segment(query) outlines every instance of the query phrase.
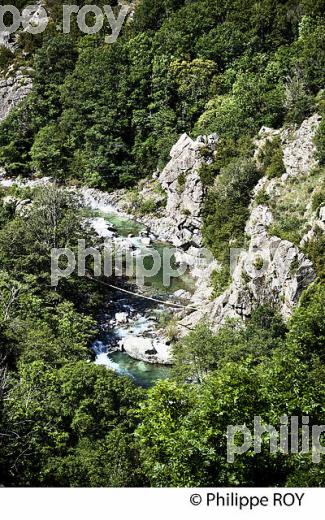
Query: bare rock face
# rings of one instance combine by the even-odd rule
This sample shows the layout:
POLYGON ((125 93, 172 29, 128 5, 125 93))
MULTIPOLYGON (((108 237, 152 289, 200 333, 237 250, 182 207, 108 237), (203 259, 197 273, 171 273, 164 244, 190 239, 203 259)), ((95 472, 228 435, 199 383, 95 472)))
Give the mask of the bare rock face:
POLYGON ((258 163, 258 156, 261 149, 265 145, 266 141, 271 140, 275 137, 279 137, 283 150, 283 160, 286 171, 282 176, 280 180, 284 181, 289 177, 306 174, 318 165, 315 156, 316 147, 313 141, 320 122, 322 117, 317 114, 315 114, 303 121, 300 127, 293 131, 290 129, 280 129, 276 130, 266 127, 262 127, 255 142, 256 147, 255 158, 258 163))
POLYGON ((318 165, 315 156, 316 148, 313 142, 313 140, 321 118, 319 115, 315 114, 303 122, 299 129, 296 130, 291 140, 287 139, 287 133, 283 133, 283 137, 285 145, 283 151, 284 156, 283 159, 287 176, 296 176, 300 174, 307 174, 312 169, 318 165))
POLYGON ((0 34, 0 46, 2 46, 6 47, 12 51, 12 52, 15 50, 16 46, 16 38, 15 34, 10 33, 7 31, 1 31, 0 34))
POLYGON ((208 319, 214 330, 218 330, 227 319, 234 318, 246 320, 258 305, 269 304, 276 304, 285 320, 290 316, 302 292, 316 277, 312 264, 296 246, 290 242, 268 235, 266 226, 272 222, 272 215, 266 206, 258 206, 253 212, 245 230, 250 237, 250 242, 248 250, 238 251, 238 259, 232 274, 232 285, 218 298, 187 317, 180 323, 184 332, 191 328, 204 318, 208 319))
POLYGON ((194 142, 187 134, 183 134, 170 151, 171 160, 160 175, 158 179, 167 196, 167 204, 164 217, 155 223, 154 232, 177 247, 187 248, 191 246, 201 247, 202 243, 201 229, 202 225, 202 213, 205 191, 198 172, 202 164, 210 162, 218 141, 218 136, 214 134, 210 136, 200 136, 194 142))
POLYGON ((14 107, 28 95, 31 90, 32 86, 32 81, 28 73, 30 71, 21 69, 16 72, 16 75, 8 76, 4 79, 0 81, 0 122, 4 120, 7 116, 13 107, 14 107))

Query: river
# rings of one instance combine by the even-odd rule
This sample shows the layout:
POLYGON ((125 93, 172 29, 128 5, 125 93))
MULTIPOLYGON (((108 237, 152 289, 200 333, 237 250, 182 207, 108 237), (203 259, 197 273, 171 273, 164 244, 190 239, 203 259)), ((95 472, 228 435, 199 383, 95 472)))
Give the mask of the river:
MULTIPOLYGON (((145 295, 162 300, 161 304, 147 300, 137 296, 127 295, 122 292, 112 290, 112 296, 107 309, 100 321, 101 331, 101 336, 94 342, 92 347, 96 356, 95 364, 104 365, 121 375, 130 377, 140 386, 149 387, 159 380, 169 378, 171 367, 166 365, 154 364, 132 358, 127 353, 116 350, 119 341, 130 336, 140 338, 151 336, 156 336, 159 324, 166 314, 173 314, 174 310, 164 305, 163 301, 167 299, 177 291, 181 290, 191 293, 194 288, 194 282, 189 274, 175 277, 171 279, 170 287, 165 287, 163 283, 162 267, 159 272, 145 281, 145 295)), ((108 229, 112 228, 121 237, 129 238, 141 253, 142 246, 140 233, 144 230, 144 226, 110 208, 101 207, 93 212, 95 227, 105 236, 105 221, 108 229)), ((161 257, 168 244, 153 240, 149 246, 155 249, 161 257)), ((132 284, 132 292, 141 291, 135 284, 135 280, 129 280, 132 284)))

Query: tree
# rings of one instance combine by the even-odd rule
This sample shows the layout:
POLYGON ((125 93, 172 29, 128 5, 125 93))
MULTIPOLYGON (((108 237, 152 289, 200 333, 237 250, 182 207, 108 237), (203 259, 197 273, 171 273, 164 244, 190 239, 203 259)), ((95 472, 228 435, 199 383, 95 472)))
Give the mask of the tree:
POLYGON ((324 347, 325 341, 325 288, 323 283, 319 282, 309 287, 303 294, 300 300, 299 305, 294 314, 290 322, 290 327, 288 337, 288 343, 299 352, 303 359, 310 358, 316 354, 324 363, 325 359, 324 347))
POLYGON ((6 400, 4 409, 6 470, 2 475, 2 484, 55 486, 98 485, 104 486, 117 485, 136 485, 141 482, 140 471, 130 472, 132 465, 136 460, 136 452, 131 436, 136 423, 129 411, 139 403, 142 392, 134 386, 132 382, 100 367, 82 362, 68 364, 59 370, 48 370, 47 366, 40 362, 35 362, 28 365, 21 365, 18 379, 12 381, 6 400))
POLYGON ((189 380, 195 382, 202 383, 207 373, 217 367, 219 359, 218 344, 218 339, 217 335, 213 334, 207 323, 200 323, 197 327, 181 340, 173 346, 173 355, 175 366, 175 373, 181 381, 189 380))
POLYGON ((37 174, 43 176, 48 175, 58 180, 64 180, 67 173, 68 166, 65 151, 65 137, 60 128, 59 129, 55 123, 49 125, 42 128, 36 136, 32 147, 30 153, 32 161, 31 165, 37 174))
POLYGON ((204 476, 210 453, 206 445, 205 431, 196 429, 191 419, 192 410, 198 405, 197 389, 187 385, 181 385, 168 381, 160 381, 148 394, 148 398, 143 404, 138 414, 141 422, 135 433, 140 447, 141 460, 151 486, 158 487, 170 486, 174 487, 193 486, 200 485, 204 476))
POLYGON ((216 332, 212 332, 209 323, 202 322, 186 336, 173 346, 174 370, 177 379, 183 382, 187 380, 193 382, 202 383, 208 374, 224 366, 230 362, 239 362, 250 356, 254 359, 256 364, 260 363, 267 357, 272 355, 272 351, 283 344, 286 328, 279 313, 273 307, 261 306, 253 311, 252 315, 245 325, 238 319, 230 320, 216 332))
POLYGON ((71 361, 86 360, 90 358, 90 342, 94 339, 96 332, 96 322, 89 317, 76 312, 72 303, 65 301, 54 307, 43 308, 41 313, 37 318, 30 316, 22 327, 24 331, 24 340, 21 338, 22 345, 21 350, 20 360, 25 363, 30 363, 41 360, 47 364, 55 367, 59 367, 71 361))
POLYGON ((216 66, 214 62, 210 60, 196 59, 191 62, 180 60, 172 61, 170 65, 172 73, 175 79, 178 100, 177 104, 180 117, 179 123, 184 130, 192 128, 197 117, 202 111, 209 97, 209 85, 216 70, 216 66))
POLYGON ((253 187, 256 185, 260 175, 253 161, 239 158, 230 162, 226 167, 222 168, 213 188, 208 195, 205 210, 205 215, 203 232, 205 240, 207 246, 211 248, 217 259, 225 263, 229 261, 229 243, 232 242, 232 247, 236 247, 241 245, 243 237, 245 225, 248 217, 248 207, 253 187))

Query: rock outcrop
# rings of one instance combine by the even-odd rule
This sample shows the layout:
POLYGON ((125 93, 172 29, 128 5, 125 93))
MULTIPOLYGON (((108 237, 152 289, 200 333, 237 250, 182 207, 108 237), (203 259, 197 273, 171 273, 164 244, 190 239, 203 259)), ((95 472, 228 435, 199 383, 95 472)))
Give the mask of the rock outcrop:
POLYGON ((296 246, 290 242, 277 237, 268 235, 267 228, 272 221, 272 214, 266 206, 256 206, 246 227, 246 232, 250 239, 248 250, 238 251, 234 249, 233 254, 238 256, 232 275, 232 282, 230 286, 222 295, 212 302, 208 303, 198 311, 189 315, 181 321, 181 326, 184 332, 197 324, 201 319, 206 318, 211 324, 213 329, 217 330, 230 318, 245 320, 249 318, 254 308, 263 304, 276 304, 285 320, 289 317, 302 292, 316 277, 312 264, 296 246))
POLYGON ((135 216, 136 208, 134 208, 126 190, 117 190, 112 193, 106 194, 95 189, 82 189, 86 206, 105 212, 113 213, 117 211, 121 215, 134 218, 146 226, 148 240, 155 239, 171 243, 177 248, 176 259, 179 263, 186 264, 190 270, 196 282, 196 290, 191 302, 198 304, 210 298, 212 294, 212 288, 210 280, 212 273, 219 265, 202 246, 202 215, 205 192, 199 173, 200 166, 211 162, 215 152, 219 137, 215 134, 208 136, 201 136, 193 141, 187 134, 183 134, 172 148, 170 153, 171 159, 162 172, 155 172, 153 182, 139 182, 139 195, 141 200, 154 202, 160 209, 158 215, 135 216), (156 186, 160 186, 166 195, 160 193, 156 186), (162 202, 166 197, 166 206, 163 208, 162 202))
MULTIPOLYGON (((289 178, 302 176, 306 177, 317 165, 315 154, 314 136, 320 121, 320 116, 314 115, 303 122, 300 128, 292 133, 288 130, 274 130, 263 127, 256 142, 257 150, 255 157, 258 158, 258 150, 262 147, 266 140, 279 135, 283 149, 286 172, 278 179, 270 179, 263 177, 255 188, 250 217, 246 225, 246 232, 249 242, 246 250, 232 250, 232 282, 228 289, 214 301, 206 302, 195 312, 182 319, 180 323, 181 334, 185 334, 201 320, 206 318, 216 332, 229 318, 244 320, 249 318, 254 308, 263 304, 276 304, 284 319, 289 318, 303 290, 316 279, 316 275, 312 263, 299 248, 314 236, 316 227, 324 231, 325 210, 322 206, 314 216, 309 230, 303 238, 299 247, 291 242, 269 234, 269 229, 273 222, 272 210, 267 206, 258 204, 255 200, 262 189, 276 201, 280 199, 286 189, 289 178)), ((309 215, 307 206, 306 215, 309 215)))
POLYGON ((22 101, 29 93, 32 87, 32 82, 29 69, 19 69, 16 73, 9 75, 4 79, 0 80, 0 122, 4 120, 8 115, 12 108, 22 101))
POLYGON ((202 213, 205 191, 199 173, 200 167, 205 163, 211 162, 219 137, 215 134, 208 136, 200 136, 194 141, 187 134, 183 134, 172 148, 170 153, 171 159, 157 179, 167 195, 167 203, 163 218, 156 221, 153 230, 161 237, 178 247, 186 249, 191 246, 200 247, 202 243, 202 213))
MULTIPOLYGON (((166 206, 160 210, 159 215, 153 214, 135 217, 142 223, 160 240, 172 243, 176 247, 180 248, 184 251, 202 246, 202 215, 205 190, 199 174, 200 167, 204 164, 208 164, 212 162, 219 137, 215 134, 208 136, 199 136, 196 140, 192 140, 187 134, 183 134, 172 148, 170 153, 171 159, 162 172, 154 174, 156 184, 158 183, 166 194, 166 206)), ((128 193, 124 190, 118 190, 111 194, 105 194, 93 189, 84 189, 83 194, 87 205, 100 210, 114 212, 117 208, 120 214, 131 215, 136 211, 128 199, 128 193)), ((138 188, 142 200, 149 200, 159 205, 161 196, 154 191, 148 182, 138 188)))
POLYGON ((286 172, 284 175, 288 177, 303 174, 308 174, 311 170, 317 166, 317 161, 315 157, 316 148, 313 139, 320 122, 321 118, 318 114, 316 114, 305 120, 292 136, 286 131, 282 133, 282 140, 284 144, 283 151, 283 161, 285 166, 286 172))
POLYGON ((16 46, 16 40, 15 35, 12 34, 7 31, 1 31, 0 34, 0 46, 3 46, 11 50, 12 51, 14 51, 16 46))
MULTIPOLYGON (((264 146, 266 142, 271 140, 275 137, 279 137, 283 151, 283 160, 286 172, 282 175, 281 180, 285 182, 286 178, 308 173, 317 166, 317 161, 315 157, 316 148, 313 140, 322 117, 315 113, 314 115, 304 120, 300 127, 292 133, 291 129, 280 129, 276 130, 266 127, 262 127, 255 142, 256 149, 255 154, 255 158, 257 162, 260 151, 264 146)), ((277 180, 269 183, 271 188, 277 180)), ((266 182, 267 178, 263 178, 262 182, 266 182)))

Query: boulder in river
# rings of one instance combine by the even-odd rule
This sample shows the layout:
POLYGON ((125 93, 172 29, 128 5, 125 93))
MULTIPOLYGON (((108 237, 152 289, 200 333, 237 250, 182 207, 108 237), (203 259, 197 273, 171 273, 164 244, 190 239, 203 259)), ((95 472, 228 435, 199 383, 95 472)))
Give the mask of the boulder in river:
POLYGON ((117 325, 124 324, 128 322, 128 313, 125 312, 115 313, 115 322, 117 325))
POLYGON ((161 364, 168 365, 172 364, 171 347, 167 343, 160 339, 128 335, 127 337, 122 339, 119 343, 121 350, 125 351, 132 358, 152 364, 161 364))

